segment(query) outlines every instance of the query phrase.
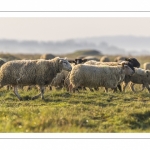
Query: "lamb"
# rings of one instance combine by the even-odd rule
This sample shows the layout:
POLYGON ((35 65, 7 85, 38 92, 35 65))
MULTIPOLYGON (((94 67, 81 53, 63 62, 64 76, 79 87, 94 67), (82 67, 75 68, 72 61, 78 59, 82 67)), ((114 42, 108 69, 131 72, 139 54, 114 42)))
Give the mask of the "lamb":
POLYGON ((148 70, 140 69, 140 68, 135 68, 135 74, 132 76, 125 76, 125 78, 123 82, 123 90, 125 93, 126 86, 127 86, 129 82, 131 82, 130 85, 131 90, 134 92, 136 92, 134 89, 134 85, 137 84, 142 84, 143 86, 142 90, 140 91, 143 91, 145 87, 146 87, 149 92, 150 92, 150 86, 149 88, 150 80, 150 71, 148 70), (141 70, 139 72, 139 69, 141 70), (140 74, 138 73, 141 72, 140 74), (143 70, 143 72, 141 71, 143 70))
POLYGON ((50 84, 53 79, 56 75, 58 73, 62 71, 63 70, 71 71, 72 68, 70 64, 67 60, 62 58, 57 57, 55 58, 51 60, 20 60, 10 61, 4 64, 0 69, 0 88, 1 88, 6 85, 12 85, 14 88, 14 92, 18 99, 20 100, 22 99, 18 93, 17 88, 18 85, 24 85, 22 86, 31 85, 38 85, 40 89, 40 94, 37 95, 32 98, 33 99, 34 99, 38 98, 41 94, 41 98, 44 99, 44 86, 50 84))
POLYGON ((143 68, 146 70, 150 70, 150 62, 147 62, 143 64, 143 68))
MULTIPOLYGON (((61 89, 59 88, 65 87, 67 90, 69 85, 68 86, 69 83, 67 82, 69 81, 65 82, 68 78, 68 75, 71 73, 69 71, 63 70, 61 72, 57 74, 55 78, 54 77, 50 85, 51 86, 55 86, 57 90, 58 89, 61 89)), ((71 64, 72 69, 75 65, 74 63, 71 63, 71 64)))
POLYGON ((135 72, 127 65, 124 64, 126 63, 122 63, 122 65, 114 66, 104 66, 88 65, 80 64, 75 66, 72 70, 70 74, 70 87, 73 91, 74 92, 76 88, 77 88, 80 86, 91 87, 89 88, 98 87, 104 87, 107 89, 106 92, 108 91, 108 88, 112 88, 112 89, 116 88, 120 80, 122 75, 125 77, 125 75, 131 75, 135 72))
POLYGON ((57 88, 62 88, 64 85, 64 81, 68 75, 70 73, 68 71, 64 70, 61 71, 61 72, 57 74, 55 78, 54 77, 51 83, 51 86, 55 86, 57 88))

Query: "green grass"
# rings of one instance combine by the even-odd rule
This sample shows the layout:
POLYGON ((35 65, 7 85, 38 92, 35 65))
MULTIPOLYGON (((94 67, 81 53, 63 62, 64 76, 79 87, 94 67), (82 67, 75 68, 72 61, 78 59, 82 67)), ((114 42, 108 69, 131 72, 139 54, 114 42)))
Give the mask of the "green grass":
POLYGON ((19 101, 14 94, 13 91, 7 91, 3 87, 0 91, 0 132, 3 133, 23 133, 27 132, 32 133, 39 133, 43 132, 50 133, 119 133, 150 132, 150 94, 145 90, 139 93, 134 93, 128 89, 125 93, 119 93, 121 92, 113 93, 110 89, 109 93, 104 93, 103 87, 98 91, 92 92, 88 91, 80 91, 80 93, 69 93, 64 90, 65 89, 57 91, 55 90, 49 91, 48 88, 45 92, 45 101, 40 98, 36 100, 31 100, 31 97, 37 94, 37 90, 26 91, 18 90, 23 99, 22 101, 19 101))

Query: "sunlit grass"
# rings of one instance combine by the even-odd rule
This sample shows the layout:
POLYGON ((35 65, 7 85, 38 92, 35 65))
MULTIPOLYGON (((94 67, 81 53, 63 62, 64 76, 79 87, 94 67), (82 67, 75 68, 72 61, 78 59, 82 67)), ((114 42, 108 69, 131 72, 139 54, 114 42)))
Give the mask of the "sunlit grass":
POLYGON ((3 87, 0 91, 0 132, 12 132, 16 133, 21 132, 39 133, 44 132, 50 133, 55 132, 68 133, 66 132, 72 133, 76 132, 81 133, 87 132, 96 133, 129 132, 150 132, 150 94, 145 90, 142 92, 137 93, 133 93, 130 89, 123 93, 120 92, 114 93, 110 90, 109 93, 104 93, 103 87, 98 91, 90 92, 89 90, 85 91, 80 91, 80 93, 69 93, 64 89, 57 91, 54 88, 51 92, 46 88, 45 95, 45 100, 41 100, 41 97, 36 100, 31 100, 31 97, 37 94, 39 92, 35 89, 28 91, 24 90, 24 91, 20 89, 19 92, 23 99, 22 101, 19 101, 12 91, 7 91, 3 87))

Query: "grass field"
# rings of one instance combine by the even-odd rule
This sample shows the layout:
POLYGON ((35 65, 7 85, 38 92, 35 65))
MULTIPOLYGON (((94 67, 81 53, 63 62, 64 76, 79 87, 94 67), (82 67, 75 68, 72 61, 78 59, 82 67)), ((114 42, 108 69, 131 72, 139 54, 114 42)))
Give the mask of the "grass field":
POLYGON ((46 89, 44 101, 40 99, 35 100, 31 100, 32 96, 37 94, 37 90, 33 89, 30 91, 26 91, 19 90, 19 92, 23 98, 23 100, 19 101, 12 91, 7 91, 3 87, 0 91, 0 133, 27 133, 25 132, 33 133, 96 133, 132 133, 137 132, 139 133, 150 132, 150 94, 146 89, 142 92, 134 93, 128 88, 125 94, 120 92, 114 93, 110 90, 109 93, 104 93, 104 89, 101 87, 99 91, 91 92, 89 90, 85 91, 80 91, 80 93, 69 93, 64 89, 58 91, 54 89, 50 91, 46 89))

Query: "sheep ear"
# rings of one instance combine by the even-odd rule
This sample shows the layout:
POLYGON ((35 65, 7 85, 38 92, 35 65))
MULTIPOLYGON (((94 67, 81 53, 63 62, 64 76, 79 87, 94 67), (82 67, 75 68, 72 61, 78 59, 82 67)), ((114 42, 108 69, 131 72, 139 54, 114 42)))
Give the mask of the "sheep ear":
POLYGON ((59 62, 61 63, 63 59, 61 58, 59 58, 59 62))

